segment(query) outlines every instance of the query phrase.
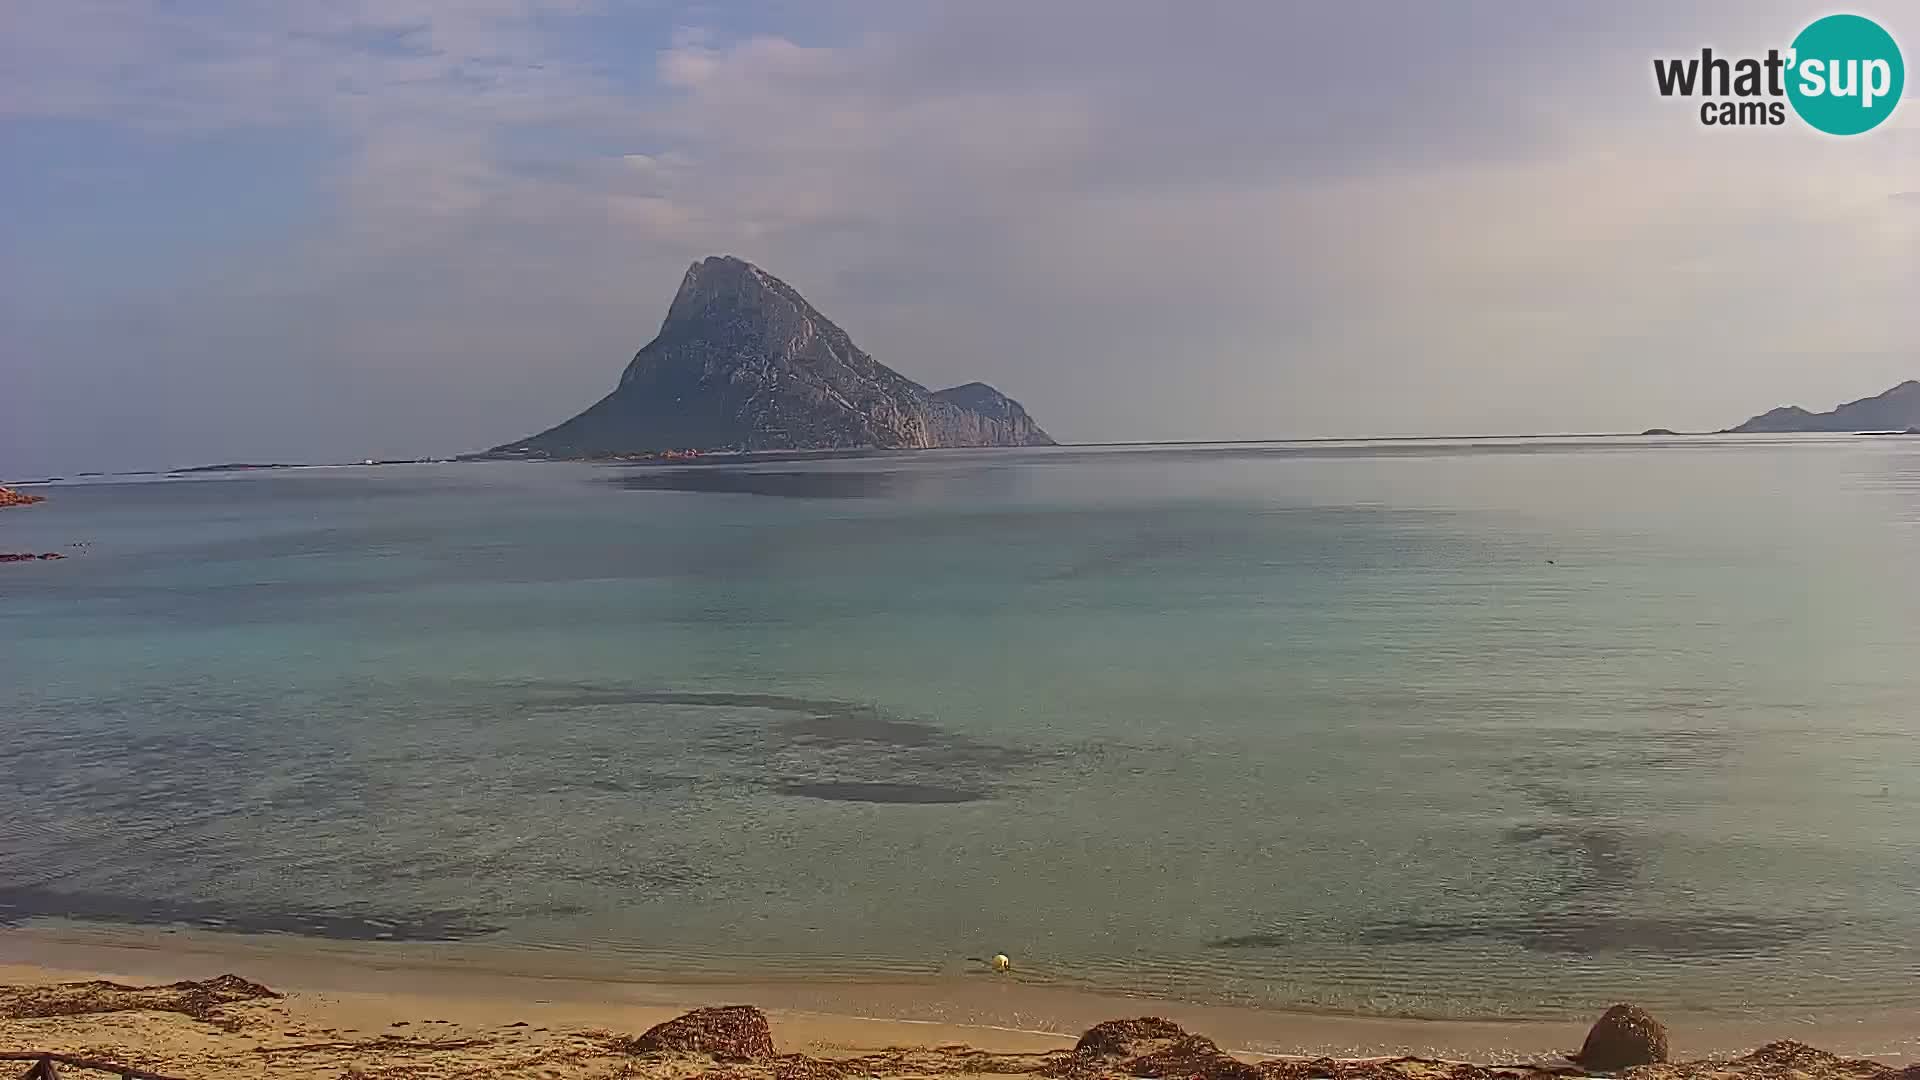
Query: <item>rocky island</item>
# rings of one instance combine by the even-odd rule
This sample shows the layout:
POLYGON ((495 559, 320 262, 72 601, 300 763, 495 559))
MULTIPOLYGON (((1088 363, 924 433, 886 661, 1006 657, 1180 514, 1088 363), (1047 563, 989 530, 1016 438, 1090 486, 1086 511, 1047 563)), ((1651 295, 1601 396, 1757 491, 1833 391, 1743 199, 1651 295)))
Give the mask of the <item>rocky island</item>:
POLYGON ((25 494, 8 487, 0 487, 0 508, 26 506, 45 501, 43 496, 25 494))
POLYGON ((1782 433, 1805 432, 1849 433, 1866 432, 1904 432, 1920 426, 1920 380, 1908 380, 1874 396, 1845 403, 1827 412, 1814 413, 1798 406, 1782 406, 1753 417, 1723 433, 1782 433))
POLYGON ((754 451, 1020 446, 1055 444, 1019 403, 980 381, 934 392, 872 358, 789 285, 742 259, 715 255, 690 266, 656 337, 636 353, 611 393, 575 417, 537 435, 495 447, 486 457, 580 458, 713 450, 754 451))

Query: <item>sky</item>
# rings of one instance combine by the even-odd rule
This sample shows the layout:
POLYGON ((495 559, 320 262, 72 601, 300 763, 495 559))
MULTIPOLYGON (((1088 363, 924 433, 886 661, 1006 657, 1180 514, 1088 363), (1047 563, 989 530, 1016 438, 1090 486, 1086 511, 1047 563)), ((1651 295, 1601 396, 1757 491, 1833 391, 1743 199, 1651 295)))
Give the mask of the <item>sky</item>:
MULTIPOLYGON (((598 399, 657 328, 687 264, 707 254, 738 254, 790 282, 877 359, 932 387, 982 379, 1020 400, 1063 442, 1722 428, 1782 402, 1823 409, 1920 375, 1920 108, 1911 99, 1875 132, 1844 139, 1788 127, 1703 128, 1695 104, 1656 95, 1653 58, 1780 49, 1827 7, 1778 3, 1325 3, 1096 0, 757 0, 740 4, 549 0, 365 0, 278 4, 229 0, 0 0, 0 478, 247 461, 319 461, 462 453, 541 431, 598 399)), ((1920 5, 1878 0, 1845 9, 1875 18, 1920 58, 1920 5)))

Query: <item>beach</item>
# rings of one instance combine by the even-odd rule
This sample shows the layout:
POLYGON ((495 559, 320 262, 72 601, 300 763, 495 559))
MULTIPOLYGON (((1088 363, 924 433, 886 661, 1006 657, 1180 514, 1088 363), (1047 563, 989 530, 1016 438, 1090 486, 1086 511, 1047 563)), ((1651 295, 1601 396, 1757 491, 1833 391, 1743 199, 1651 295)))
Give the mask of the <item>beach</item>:
MULTIPOLYGON (((517 1076, 572 1077, 675 1074, 659 1061, 638 1072, 619 1041, 701 1006, 750 1003, 766 1011, 778 1052, 821 1059, 863 1058, 909 1047, 935 1055, 939 1061, 895 1062, 900 1075, 963 1071, 959 1046, 997 1057, 968 1069, 1014 1073, 1046 1064, 1020 1057, 1068 1052, 1081 1032, 1107 1019, 1153 1015, 1206 1035, 1243 1060, 1396 1057, 1565 1068, 1564 1054, 1578 1047, 1592 1018, 1520 1021, 1465 1021, 1302 1013, 1090 993, 986 973, 953 979, 628 980, 589 960, 472 945, 439 948, 316 941, 289 937, 68 926, 16 928, 0 934, 0 987, 40 987, 103 980, 129 987, 234 976, 285 996, 236 1001, 210 1020, 164 1009, 129 1008, 49 1017, 0 1017, 0 1050, 64 1051, 180 1076, 342 1076, 355 1067, 372 1076, 517 1076)), ((1920 1012, 1892 1010, 1766 1018, 1686 1013, 1664 1014, 1675 1061, 1733 1057, 1782 1038, 1891 1064, 1920 1063, 1920 1012)))

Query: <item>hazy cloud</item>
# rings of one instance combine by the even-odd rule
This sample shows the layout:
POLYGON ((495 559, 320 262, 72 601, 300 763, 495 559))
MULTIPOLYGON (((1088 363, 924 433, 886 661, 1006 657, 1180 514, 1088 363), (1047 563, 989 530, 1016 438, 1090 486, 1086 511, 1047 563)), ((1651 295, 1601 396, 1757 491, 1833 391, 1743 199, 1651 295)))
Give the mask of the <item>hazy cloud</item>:
MULTIPOLYGON (((1791 7, 1675 11, 1653 4, 1567 10, 1528 5, 843 4, 804 13, 773 4, 743 12, 528 0, 179 9, 66 0, 20 4, 0 57, 0 134, 8 140, 0 187, 27 220, 9 227, 3 358, 17 386, 0 439, 0 473, 249 457, 307 458, 463 450, 536 431, 593 400, 655 328, 687 260, 727 250, 791 280, 877 356, 929 384, 984 378, 1023 399, 1057 435, 1101 439, 1718 426, 1786 399, 1829 404, 1920 374, 1919 252, 1911 206, 1920 134, 1907 105, 1894 128, 1847 141, 1790 129, 1713 132, 1651 90, 1651 56, 1780 43, 1815 13, 1791 7)), ((1896 12, 1870 12, 1913 41, 1896 12)))

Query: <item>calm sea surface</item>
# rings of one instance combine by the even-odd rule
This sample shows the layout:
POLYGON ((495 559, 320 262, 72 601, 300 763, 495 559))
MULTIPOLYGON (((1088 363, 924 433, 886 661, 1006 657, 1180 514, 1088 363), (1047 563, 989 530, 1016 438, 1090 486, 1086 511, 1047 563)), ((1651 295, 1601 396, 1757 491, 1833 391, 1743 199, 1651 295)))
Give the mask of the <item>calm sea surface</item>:
POLYGON ((850 975, 960 971, 1005 950, 1027 978, 1160 995, 1417 1014, 1548 1014, 1618 999, 1716 1009, 1800 1010, 1920 1000, 1920 440, 1844 437, 955 452, 694 469, 475 464, 297 471, 53 487, 45 506, 0 512, 0 550, 68 550, 70 559, 0 567, 0 925, 51 917, 369 938, 487 940, 630 959, 634 969, 850 975))

